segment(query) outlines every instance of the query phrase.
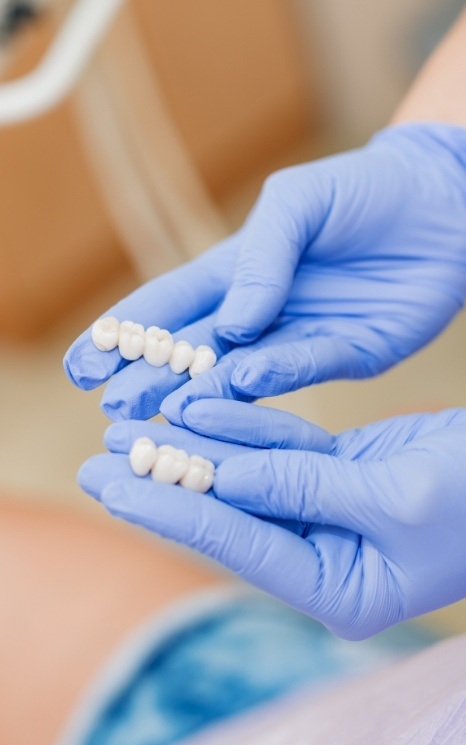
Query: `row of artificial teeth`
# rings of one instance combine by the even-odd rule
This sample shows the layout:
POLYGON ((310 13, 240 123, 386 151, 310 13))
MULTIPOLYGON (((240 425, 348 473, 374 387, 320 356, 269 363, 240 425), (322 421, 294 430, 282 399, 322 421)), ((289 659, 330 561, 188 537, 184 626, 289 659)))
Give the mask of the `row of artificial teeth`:
POLYGON ((213 349, 205 344, 194 349, 189 342, 185 341, 174 342, 170 332, 153 325, 146 330, 142 325, 131 321, 119 322, 115 317, 110 316, 97 320, 92 326, 92 340, 99 351, 111 351, 118 346, 121 357, 131 361, 138 360, 142 355, 147 363, 156 367, 160 367, 168 363, 173 373, 180 374, 188 370, 191 378, 211 368, 216 364, 217 358, 213 349))
POLYGON ((204 493, 208 491, 213 485, 215 469, 212 462, 198 455, 189 456, 184 450, 177 449, 170 445, 164 445, 157 447, 147 436, 136 440, 131 449, 129 455, 130 464, 133 471, 137 476, 146 476, 150 473, 155 481, 171 484, 179 483, 184 487, 193 491, 204 493))

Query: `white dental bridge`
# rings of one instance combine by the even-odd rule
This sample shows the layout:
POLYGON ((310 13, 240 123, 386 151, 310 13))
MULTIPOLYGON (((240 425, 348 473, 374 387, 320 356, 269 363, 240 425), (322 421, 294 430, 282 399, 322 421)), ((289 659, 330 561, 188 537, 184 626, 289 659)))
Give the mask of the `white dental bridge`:
POLYGON ((185 451, 169 445, 156 446, 153 441, 146 437, 142 437, 135 441, 129 453, 130 464, 133 471, 137 476, 143 477, 151 473, 152 479, 159 482, 170 484, 178 483, 182 486, 193 491, 204 493, 211 488, 214 480, 215 468, 212 462, 198 455, 189 456, 185 451))
POLYGON ((179 341, 175 343, 169 331, 151 325, 146 331, 142 325, 131 321, 119 322, 113 315, 97 320, 92 327, 92 339, 94 344, 100 351, 107 352, 113 350, 118 346, 121 357, 131 361, 138 360, 142 355, 147 363, 156 367, 160 367, 168 363, 172 371, 177 374, 181 374, 187 370, 192 378, 210 369, 215 366, 217 358, 213 349, 206 345, 198 346, 195 350, 188 341, 179 341))

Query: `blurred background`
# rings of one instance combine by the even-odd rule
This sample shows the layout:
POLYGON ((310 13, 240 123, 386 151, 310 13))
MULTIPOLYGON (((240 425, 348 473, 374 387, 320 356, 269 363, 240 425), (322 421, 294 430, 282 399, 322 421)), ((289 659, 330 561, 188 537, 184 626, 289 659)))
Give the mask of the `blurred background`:
MULTIPOLYGON (((108 421, 98 408, 101 391, 85 393, 73 388, 62 371, 62 356, 75 337, 115 301, 145 280, 185 261, 240 225, 253 203, 267 174, 278 168, 363 144, 374 131, 384 126, 421 65, 465 3, 454 0, 393 0, 381 4, 366 0, 195 0, 126 0, 71 94, 53 110, 29 121, 0 128, 0 390, 3 424, 0 434, 0 487, 8 499, 69 505, 104 520, 102 512, 75 484, 76 469, 89 455, 102 450, 102 435, 108 421)), ((335 432, 398 413, 466 406, 466 319, 463 315, 430 347, 396 369, 372 381, 330 383, 272 401, 335 432)), ((58 31, 72 3, 50 1, 19 3, 0 1, 0 82, 13 80, 33 69, 58 31)), ((428 621, 447 634, 465 628, 466 605, 460 604, 432 616, 428 621)))

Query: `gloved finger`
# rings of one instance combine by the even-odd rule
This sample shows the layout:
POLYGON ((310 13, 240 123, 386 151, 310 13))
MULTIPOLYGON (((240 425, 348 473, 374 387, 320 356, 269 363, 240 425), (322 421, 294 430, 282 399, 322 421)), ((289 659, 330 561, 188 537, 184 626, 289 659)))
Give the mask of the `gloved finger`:
POLYGON ((327 373, 328 377, 357 377, 356 368, 363 370, 362 352, 344 340, 321 337, 304 342, 281 343, 297 333, 297 328, 290 329, 286 324, 265 336, 251 346, 238 347, 227 353, 216 367, 173 391, 160 403, 160 410, 171 423, 178 426, 183 426, 183 413, 186 407, 198 400, 217 398, 247 402, 252 402, 259 396, 270 396, 289 391, 308 384, 299 366, 302 362, 297 358, 304 355, 306 370, 316 372, 312 382, 321 382, 327 373), (256 356, 264 360, 259 369, 253 371, 253 381, 247 380, 239 386, 236 371, 244 366, 247 370, 256 356), (286 370, 287 364, 283 357, 289 354, 291 368, 286 370), (247 393, 247 389, 261 391, 256 395, 247 393), (353 374, 347 375, 344 369, 345 364, 353 374), (313 359, 309 348, 315 349, 315 354, 313 359))
MULTIPOLYGON (((138 479, 132 471, 129 463, 128 452, 134 440, 141 436, 148 437, 154 441, 157 445, 170 444, 176 447, 185 449, 189 455, 200 455, 213 461, 216 466, 226 458, 249 451, 250 448, 213 441, 178 428, 154 423, 150 424, 141 422, 126 422, 113 425, 107 430, 106 437, 107 442, 116 449, 116 454, 101 454, 90 458, 81 467, 78 473, 78 483, 84 491, 95 499, 99 501, 103 490, 108 484, 116 480, 133 478, 138 479), (186 436, 182 436, 183 431, 186 436)), ((297 535, 302 535, 306 527, 298 521, 272 518, 263 518, 267 521, 276 524, 297 535)))
MULTIPOLYGON (((110 379, 102 397, 100 405, 104 413, 113 421, 132 418, 137 419, 148 419, 157 414, 164 398, 190 380, 188 371, 181 374, 174 373, 168 364, 158 368, 151 365, 141 358, 120 371, 110 379)), ((213 335, 213 313, 189 326, 185 327, 173 335, 174 341, 187 340, 193 347, 206 344, 212 347, 220 359, 226 347, 213 335)), ((204 377, 208 373, 203 373, 200 377, 204 377)))
POLYGON ((283 450, 259 450, 250 454, 225 460, 217 469, 213 489, 217 498, 244 510, 260 515, 342 527, 360 533, 369 534, 377 524, 382 512, 380 494, 385 492, 384 483, 391 480, 384 461, 360 463, 318 453, 283 450))
POLYGON ((318 336, 279 345, 265 346, 242 359, 233 372, 231 382, 235 389, 243 395, 258 397, 276 396, 309 385, 335 379, 357 378, 367 376, 367 355, 346 339, 335 336, 318 336))
POLYGON ((236 343, 243 344, 253 341, 274 321, 288 298, 296 269, 302 253, 320 229, 327 215, 332 196, 332 183, 327 174, 313 181, 309 176, 309 170, 297 167, 277 173, 267 180, 257 203, 247 222, 232 285, 218 313, 216 331, 220 336, 236 343))
POLYGON ((241 394, 232 384, 231 380, 234 369, 242 360, 255 351, 271 344, 280 344, 291 337, 298 338, 302 324, 298 323, 291 330, 286 323, 279 325, 253 345, 246 347, 236 347, 222 357, 219 363, 212 369, 190 381, 166 397, 160 405, 160 410, 171 423, 178 426, 183 426, 183 411, 190 404, 200 399, 211 398, 237 400, 245 402, 253 401, 254 397, 241 394))
POLYGON ((149 437, 156 445, 168 444, 180 449, 184 449, 190 455, 200 455, 212 461, 216 466, 227 458, 237 455, 243 455, 251 450, 247 447, 220 441, 194 433, 184 428, 153 422, 146 422, 134 420, 129 420, 111 425, 106 431, 104 437, 104 444, 112 453, 128 454, 135 440, 142 437, 149 437))
MULTIPOLYGON (((143 285, 103 314, 115 316, 120 321, 129 320, 140 323, 145 327, 155 325, 173 332, 212 312, 217 306, 229 286, 238 243, 238 236, 232 236, 198 258, 143 285)), ((102 384, 129 363, 121 358, 118 349, 105 353, 99 352, 91 340, 91 329, 87 329, 71 346, 65 355, 64 364, 65 371, 72 383, 85 390, 90 390, 102 384)))
POLYGON ((182 415, 184 425, 198 433, 231 443, 241 443, 255 447, 280 449, 309 450, 325 453, 331 453, 335 442, 335 436, 305 420, 283 411, 241 402, 218 399, 203 399, 194 402, 185 408, 182 415))
POLYGON ((183 426, 183 413, 186 407, 195 401, 206 398, 225 399, 237 399, 244 402, 252 402, 252 398, 241 394, 235 390, 231 384, 231 375, 238 361, 246 352, 242 349, 235 349, 220 360, 215 367, 189 381, 166 397, 160 405, 160 411, 172 425, 183 426))
POLYGON ((102 491, 109 482, 117 480, 123 480, 131 478, 137 478, 132 471, 127 455, 99 454, 93 456, 83 463, 77 474, 77 480, 79 485, 84 491, 95 499, 100 501, 102 491))
POLYGON ((102 502, 112 514, 190 547, 215 560, 252 584, 299 608, 308 608, 310 596, 318 590, 320 573, 320 560, 313 546, 287 530, 256 518, 208 496, 192 492, 177 486, 161 485, 147 479, 133 479, 109 483, 102 491, 102 502), (306 582, 291 583, 290 578, 294 576, 297 566, 305 568, 306 582))

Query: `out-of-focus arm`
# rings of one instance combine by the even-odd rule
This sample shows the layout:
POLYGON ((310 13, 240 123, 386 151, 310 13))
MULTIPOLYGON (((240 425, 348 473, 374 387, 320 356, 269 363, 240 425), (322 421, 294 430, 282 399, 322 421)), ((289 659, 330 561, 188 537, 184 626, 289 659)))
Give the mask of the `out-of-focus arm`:
POLYGON ((395 124, 418 121, 436 121, 466 126, 466 10, 465 10, 425 65, 404 99, 395 113, 391 123, 395 124))

